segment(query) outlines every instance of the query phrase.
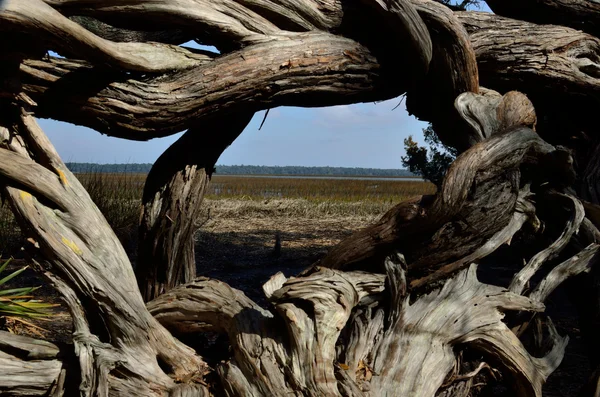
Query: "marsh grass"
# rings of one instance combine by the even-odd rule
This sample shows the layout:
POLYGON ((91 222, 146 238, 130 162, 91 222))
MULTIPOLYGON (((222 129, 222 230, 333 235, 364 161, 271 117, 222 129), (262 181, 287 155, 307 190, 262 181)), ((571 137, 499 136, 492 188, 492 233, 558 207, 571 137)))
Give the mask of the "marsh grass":
POLYGON ((259 200, 273 198, 302 199, 320 204, 324 202, 365 202, 387 204, 393 204, 416 195, 435 192, 435 188, 432 184, 418 180, 411 181, 388 179, 383 180, 302 178, 225 176, 215 175, 207 193, 207 198, 215 199, 230 198, 247 198, 259 200))
POLYGON ((140 216, 140 205, 146 174, 140 174, 125 173, 119 174, 91 172, 92 173, 77 174, 78 178, 87 191, 91 198, 101 211, 111 226, 116 231, 130 227, 131 224, 137 224, 140 216))
POLYGON ((91 170, 90 172, 75 174, 85 188, 93 201, 103 214, 129 255, 135 255, 137 248, 137 231, 141 210, 141 200, 146 174, 128 173, 102 173, 91 170))

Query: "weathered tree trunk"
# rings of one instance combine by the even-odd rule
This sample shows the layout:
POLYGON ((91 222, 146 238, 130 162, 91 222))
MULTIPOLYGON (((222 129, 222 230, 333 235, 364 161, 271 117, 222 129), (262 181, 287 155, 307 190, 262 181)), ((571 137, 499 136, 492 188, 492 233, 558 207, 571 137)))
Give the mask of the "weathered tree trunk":
MULTIPOLYGON (((377 223, 357 233, 337 246, 319 262, 320 266, 336 268, 361 268, 372 265, 373 258, 382 258, 390 254, 390 250, 400 249, 417 272, 429 273, 431 267, 436 268, 436 274, 442 277, 481 258, 511 239, 513 234, 536 212, 527 202, 529 191, 520 187, 520 167, 527 158, 537 158, 536 163, 553 154, 554 148, 546 143, 533 131, 527 127, 535 124, 535 114, 530 102, 521 94, 511 92, 502 97, 498 96, 488 97, 465 93, 457 101, 458 112, 463 114, 466 122, 473 124, 471 137, 477 137, 481 141, 453 163, 438 194, 434 197, 423 197, 402 203, 391 210, 377 223), (478 187, 477 192, 469 191, 475 180, 478 187), (497 133, 509 130, 505 135, 497 133)), ((546 182, 551 175, 540 176, 546 182)), ((566 162, 562 167, 570 167, 566 162)))
POLYGON ((600 4, 594 0, 486 0, 486 2, 493 11, 500 15, 541 24, 563 25, 587 32, 600 38, 600 4))
POLYGON ((209 129, 212 133, 207 136, 202 134, 196 129, 190 129, 161 155, 154 165, 147 177, 142 200, 143 207, 139 231, 138 265, 136 269, 136 275, 142 295, 146 302, 180 284, 190 282, 196 277, 195 246, 195 235, 199 226, 202 201, 217 160, 221 154, 243 130, 251 119, 252 114, 243 114, 235 117, 219 118, 204 123, 201 129, 209 129))
POLYGON ((229 55, 224 55, 205 65, 165 76, 145 75, 129 75, 126 80, 112 73, 93 70, 87 63, 57 59, 28 61, 22 67, 25 90, 38 104, 35 114, 91 127, 110 135, 140 140, 169 135, 202 123, 219 113, 232 114, 238 111, 256 111, 282 105, 327 106, 395 97, 404 91, 402 87, 386 85, 380 73, 380 66, 366 48, 351 40, 326 33, 319 32, 298 34, 288 39, 250 46, 229 55), (99 91, 84 84, 93 77, 107 83, 99 91), (56 81, 61 81, 61 89, 48 89, 56 81), (176 98, 171 93, 173 87, 179 87, 176 98), (132 106, 128 101, 136 97, 137 105, 132 106), (222 90, 227 90, 227 96, 219 95, 222 90), (264 69, 256 68, 257 64, 264 65, 264 69), (66 108, 78 110, 66 112, 66 108))
MULTIPOLYGON (((457 16, 468 32, 477 58, 481 85, 502 92, 516 90, 526 93, 541 116, 536 129, 544 139, 552 143, 567 146, 574 150, 580 167, 589 161, 590 146, 595 144, 592 139, 597 123, 595 114, 600 96, 600 38, 566 27, 553 25, 538 25, 485 13, 459 12, 457 16)), ((583 174, 583 168, 577 171, 583 174)))

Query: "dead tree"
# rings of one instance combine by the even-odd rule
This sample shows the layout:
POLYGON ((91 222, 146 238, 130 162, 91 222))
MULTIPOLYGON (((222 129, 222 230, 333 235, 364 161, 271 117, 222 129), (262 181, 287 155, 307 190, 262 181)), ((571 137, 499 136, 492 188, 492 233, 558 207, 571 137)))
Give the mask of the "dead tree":
MULTIPOLYGON (((489 1, 498 15, 455 11, 431 0, 175 0, 10 0, 0 2, 0 174, 5 194, 28 238, 28 252, 67 302, 74 321, 73 348, 10 335, 0 334, 0 392, 12 395, 188 396, 217 395, 242 396, 477 396, 500 375, 520 396, 541 396, 545 380, 560 365, 568 341, 546 316, 544 302, 565 280, 573 276, 596 277, 600 234, 599 146, 595 132, 600 89, 600 45, 595 2, 582 0, 489 1), (441 140, 461 151, 436 195, 417 197, 399 204, 376 223, 350 237, 297 278, 276 274, 262 287, 270 305, 264 308, 221 281, 194 277, 193 238, 202 197, 217 157, 239 135, 254 112, 279 106, 326 106, 389 99, 406 93, 408 111, 432 123, 441 140), (70 173, 34 119, 52 118, 90 127, 105 134, 139 141, 188 130, 155 164, 145 188, 137 278, 120 243, 77 179, 70 173), (489 272, 500 247, 522 239, 538 242, 539 252, 519 254, 526 263, 505 263, 515 274, 500 286, 480 282, 477 270, 489 272), (206 332, 224 333, 231 346, 213 366, 175 337, 206 332), (180 47, 189 39, 218 47, 219 54, 180 47)), ((598 288, 587 292, 588 327, 598 326, 598 288)), ((598 393, 598 370, 584 390, 589 396, 598 393)))

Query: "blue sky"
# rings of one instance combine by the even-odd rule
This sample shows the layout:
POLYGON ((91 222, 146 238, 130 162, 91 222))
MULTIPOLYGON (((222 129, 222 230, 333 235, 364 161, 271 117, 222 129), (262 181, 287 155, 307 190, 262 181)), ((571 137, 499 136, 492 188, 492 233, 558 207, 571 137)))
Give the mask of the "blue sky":
MULTIPOLYGON (((427 125, 408 115, 404 103, 393 111, 401 100, 397 98, 390 101, 310 109, 287 107, 272 109, 262 129, 258 130, 265 111, 258 112, 245 130, 231 146, 220 157, 218 164, 326 166, 383 168, 402 168, 400 157, 404 155, 403 140, 411 134, 418 141, 422 140, 421 130, 427 125)), ((168 146, 178 138, 180 134, 144 142, 131 141, 105 136, 91 129, 51 120, 40 120, 40 124, 56 147, 63 160, 75 162, 116 163, 153 163, 168 146)), ((482 10, 489 11, 486 5, 482 10)))
MULTIPOLYGON (((400 99, 383 102, 311 109, 282 107, 271 110, 262 129, 258 130, 265 111, 258 112, 245 130, 219 159, 218 164, 274 165, 337 166, 383 168, 401 168, 400 157, 403 153, 403 139, 410 134, 421 137, 421 130, 426 125, 409 116, 403 105, 394 110, 400 99)), ((41 125, 65 161, 107 163, 152 163, 180 134, 144 142, 131 141, 105 136, 91 129, 51 120, 40 120, 41 125)))

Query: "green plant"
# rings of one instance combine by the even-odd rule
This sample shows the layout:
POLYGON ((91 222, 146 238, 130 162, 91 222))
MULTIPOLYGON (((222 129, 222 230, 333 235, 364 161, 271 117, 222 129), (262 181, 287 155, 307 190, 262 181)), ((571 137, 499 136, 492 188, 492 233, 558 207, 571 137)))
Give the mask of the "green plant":
MULTIPOLYGON (((3 289, 6 283, 19 275, 29 267, 26 266, 13 272, 0 280, 0 317, 10 317, 31 318, 46 317, 52 313, 48 310, 56 305, 32 299, 31 293, 40 287, 26 287, 3 289)), ((0 274, 4 271, 10 262, 10 258, 0 266, 0 274)))

